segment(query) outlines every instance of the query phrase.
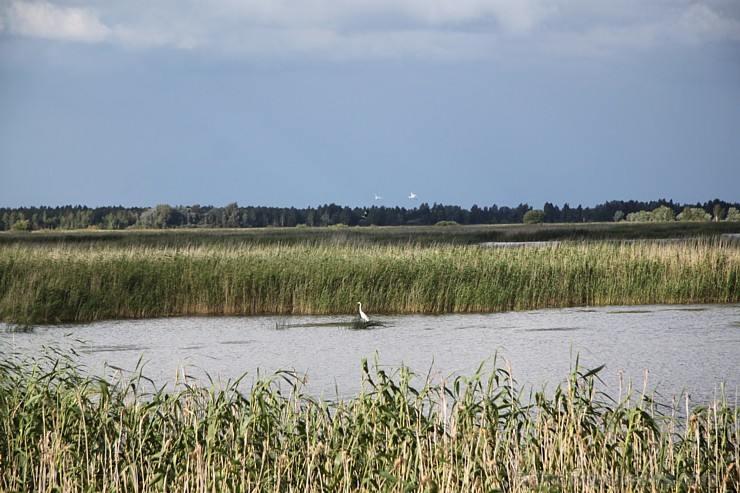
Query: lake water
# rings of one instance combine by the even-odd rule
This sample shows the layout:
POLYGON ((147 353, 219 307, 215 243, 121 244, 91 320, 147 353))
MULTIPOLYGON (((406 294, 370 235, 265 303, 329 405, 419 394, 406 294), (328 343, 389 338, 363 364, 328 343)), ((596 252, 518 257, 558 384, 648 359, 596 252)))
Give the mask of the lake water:
POLYGON ((141 357, 146 364, 143 373, 159 384, 175 382, 176 375, 184 373, 207 384, 205 373, 217 380, 235 379, 247 372, 246 385, 258 374, 267 375, 284 368, 307 374, 307 389, 312 395, 330 398, 352 396, 360 390, 361 359, 376 360, 386 370, 404 363, 423 378, 430 371, 439 378, 454 375, 472 375, 482 362, 490 369, 496 356, 501 367, 507 359, 519 385, 552 388, 566 378, 578 355, 582 367, 607 366, 601 373, 607 391, 616 395, 620 372, 625 386, 630 379, 640 391, 648 370, 648 390, 657 390, 664 401, 685 391, 695 405, 713 400, 722 382, 733 401, 740 395, 740 304, 723 305, 670 305, 557 309, 487 314, 429 316, 373 316, 371 307, 365 307, 372 317, 384 326, 363 330, 349 329, 354 316, 226 317, 192 317, 98 322, 89 324, 37 326, 31 333, 10 332, 0 326, 0 354, 7 359, 15 352, 36 353, 45 345, 75 348, 90 371, 112 373, 106 364, 133 371, 141 357))

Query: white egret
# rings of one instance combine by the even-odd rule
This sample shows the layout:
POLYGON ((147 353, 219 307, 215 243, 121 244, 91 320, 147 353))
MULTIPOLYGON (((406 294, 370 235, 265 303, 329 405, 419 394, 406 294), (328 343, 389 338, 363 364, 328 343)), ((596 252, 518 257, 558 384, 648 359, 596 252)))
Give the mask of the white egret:
POLYGON ((357 303, 359 306, 359 315, 361 319, 365 322, 369 322, 370 320, 368 316, 363 312, 361 302, 358 301, 357 303))
POLYGON ((417 195, 415 193, 411 192, 410 193, 408 197, 410 199, 415 200, 417 199, 417 195))

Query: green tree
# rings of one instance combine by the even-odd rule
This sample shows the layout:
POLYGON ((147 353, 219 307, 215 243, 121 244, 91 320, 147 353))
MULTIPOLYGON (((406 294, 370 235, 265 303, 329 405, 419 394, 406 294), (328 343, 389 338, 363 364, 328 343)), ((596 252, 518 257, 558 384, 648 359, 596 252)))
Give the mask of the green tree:
POLYGON ((544 222, 552 223, 561 222, 562 220, 562 216, 560 208, 549 202, 546 202, 543 209, 544 213, 544 222))
POLYGON ((696 207, 692 207, 686 206, 680 214, 675 218, 680 221, 711 221, 711 215, 704 210, 700 208, 696 207))
POLYGON ((674 210, 666 206, 663 205, 650 212, 650 220, 658 222, 669 222, 675 220, 675 215, 674 210))
POLYGON ((715 221, 719 221, 724 219, 726 214, 724 209, 720 204, 716 204, 713 208, 713 216, 715 221))
POLYGON ((173 225, 175 213, 172 207, 167 204, 160 204, 147 210, 141 214, 137 222, 137 226, 145 228, 154 228, 163 229, 169 225, 173 225))
POLYGON ((524 224, 539 224, 543 222, 545 217, 545 214, 543 210, 529 210, 524 214, 523 219, 524 224))
POLYGON ((637 212, 628 213, 626 217, 626 221, 633 222, 647 222, 651 220, 651 217, 649 212, 641 210, 637 212))
POLYGON ((727 221, 740 221, 740 210, 739 210, 735 207, 730 207, 727 213, 726 218, 727 221))
POLYGON ((25 219, 21 219, 13 223, 11 230, 15 232, 32 232, 32 225, 30 220, 25 219))

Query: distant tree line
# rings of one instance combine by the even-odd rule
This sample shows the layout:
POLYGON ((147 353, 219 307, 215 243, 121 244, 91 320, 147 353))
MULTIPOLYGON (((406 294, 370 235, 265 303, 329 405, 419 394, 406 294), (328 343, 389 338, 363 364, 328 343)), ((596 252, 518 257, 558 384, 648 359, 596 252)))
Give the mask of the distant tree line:
POLYGON ((95 229, 118 230, 133 228, 149 229, 180 228, 229 228, 315 226, 370 226, 430 225, 439 224, 506 224, 528 222, 561 223, 675 220, 740 220, 740 203, 729 203, 717 199, 700 204, 680 204, 665 200, 647 202, 635 201, 611 201, 592 207, 571 207, 567 202, 561 207, 547 202, 542 209, 534 209, 526 203, 513 207, 495 205, 482 207, 474 205, 468 210, 458 206, 422 203, 416 208, 374 206, 353 208, 331 204, 308 208, 251 206, 241 207, 234 202, 223 207, 194 205, 188 206, 172 206, 164 203, 151 208, 133 207, 91 207, 81 206, 0 208, 0 230, 52 230, 95 229))

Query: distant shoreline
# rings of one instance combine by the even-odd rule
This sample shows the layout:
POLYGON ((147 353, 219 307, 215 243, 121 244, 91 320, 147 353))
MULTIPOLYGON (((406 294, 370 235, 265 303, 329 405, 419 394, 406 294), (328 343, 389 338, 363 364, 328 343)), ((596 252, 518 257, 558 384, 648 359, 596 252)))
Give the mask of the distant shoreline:
POLYGON ((120 245, 149 245, 154 246, 268 244, 354 244, 361 245, 384 244, 417 244, 421 245, 442 244, 476 245, 502 243, 569 241, 604 241, 659 240, 697 238, 737 238, 740 234, 740 222, 733 221, 685 222, 674 221, 634 223, 622 222, 573 224, 569 223, 545 224, 436 225, 430 226, 359 226, 237 228, 186 228, 107 230, 92 229, 72 230, 47 230, 25 233, 6 231, 0 233, 0 244, 51 244, 55 243, 76 244, 86 243, 120 245))

